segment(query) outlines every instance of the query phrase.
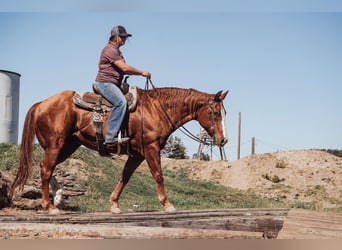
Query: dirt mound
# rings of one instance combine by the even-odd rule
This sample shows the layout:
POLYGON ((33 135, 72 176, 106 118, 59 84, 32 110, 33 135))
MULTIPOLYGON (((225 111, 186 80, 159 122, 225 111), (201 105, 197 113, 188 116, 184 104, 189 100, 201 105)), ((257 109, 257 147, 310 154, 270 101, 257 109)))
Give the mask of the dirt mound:
POLYGON ((300 150, 296 151, 288 151, 255 155, 245 157, 239 160, 230 162, 220 161, 214 161, 206 162, 195 160, 178 160, 176 163, 168 159, 163 159, 164 166, 170 170, 182 170, 186 172, 189 177, 193 179, 211 181, 215 181, 225 186, 243 190, 251 190, 263 197, 272 198, 279 200, 299 202, 309 202, 316 203, 318 209, 340 207, 342 207, 342 158, 319 150, 300 150))

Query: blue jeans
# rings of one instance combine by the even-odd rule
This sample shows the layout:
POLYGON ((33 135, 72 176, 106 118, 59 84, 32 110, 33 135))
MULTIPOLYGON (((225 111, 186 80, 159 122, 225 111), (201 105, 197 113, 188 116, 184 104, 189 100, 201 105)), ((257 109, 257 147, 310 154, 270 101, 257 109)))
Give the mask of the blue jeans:
POLYGON ((105 139, 105 143, 113 143, 115 138, 117 137, 121 127, 122 122, 125 116, 127 108, 127 102, 124 96, 119 88, 115 84, 108 82, 95 82, 101 94, 109 101, 114 105, 109 115, 107 123, 105 139))

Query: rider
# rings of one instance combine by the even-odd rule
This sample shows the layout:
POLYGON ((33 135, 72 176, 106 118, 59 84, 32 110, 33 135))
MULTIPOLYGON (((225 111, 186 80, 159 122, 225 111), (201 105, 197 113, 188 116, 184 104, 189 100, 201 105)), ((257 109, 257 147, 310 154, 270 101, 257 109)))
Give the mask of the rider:
POLYGON ((129 137, 124 137, 119 140, 118 138, 118 134, 127 109, 127 102, 124 95, 121 91, 120 87, 124 74, 139 75, 149 78, 151 77, 151 73, 137 69, 127 64, 120 49, 120 47, 124 45, 127 38, 133 35, 127 33, 124 27, 119 25, 112 28, 108 44, 102 50, 99 61, 99 68, 95 84, 100 93, 114 105, 108 117, 105 140, 106 149, 112 149, 117 144, 125 143, 129 141, 129 137))

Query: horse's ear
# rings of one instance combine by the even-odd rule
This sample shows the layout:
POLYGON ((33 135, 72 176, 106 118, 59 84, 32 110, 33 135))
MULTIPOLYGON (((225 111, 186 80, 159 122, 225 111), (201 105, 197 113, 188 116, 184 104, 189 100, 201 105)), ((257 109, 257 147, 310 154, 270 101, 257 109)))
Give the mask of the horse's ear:
POLYGON ((228 89, 227 91, 223 92, 220 97, 221 100, 224 100, 227 95, 228 95, 229 91, 228 89))
POLYGON ((218 92, 217 93, 215 96, 215 101, 218 102, 219 102, 224 100, 229 91, 230 90, 223 92, 222 90, 218 92))

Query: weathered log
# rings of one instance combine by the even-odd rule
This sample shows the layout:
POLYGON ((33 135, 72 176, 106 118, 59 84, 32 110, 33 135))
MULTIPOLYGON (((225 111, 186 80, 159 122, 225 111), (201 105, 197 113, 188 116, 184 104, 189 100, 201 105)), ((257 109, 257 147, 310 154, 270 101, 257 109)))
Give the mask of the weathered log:
POLYGON ((264 235, 259 232, 228 231, 226 230, 208 230, 194 229, 172 228, 150 227, 123 227, 116 225, 109 224, 71 225, 67 227, 63 224, 63 225, 43 223, 0 223, 0 239, 3 238, 24 238, 28 239, 33 238, 73 238, 75 239, 80 238, 115 239, 261 239, 264 235))
POLYGON ((36 222, 43 223, 43 222, 63 224, 108 224, 121 227, 146 227, 167 228, 197 230, 212 230, 235 231, 261 232, 266 238, 275 238, 282 227, 284 221, 287 213, 287 209, 230 209, 228 210, 209 210, 187 211, 181 211, 170 214, 163 212, 133 212, 116 215, 106 212, 100 212, 81 214, 74 213, 52 216, 45 214, 36 214, 29 216, 25 215, 12 217, 8 216, 0 217, 0 222, 11 222, 15 221, 26 222, 36 222))

